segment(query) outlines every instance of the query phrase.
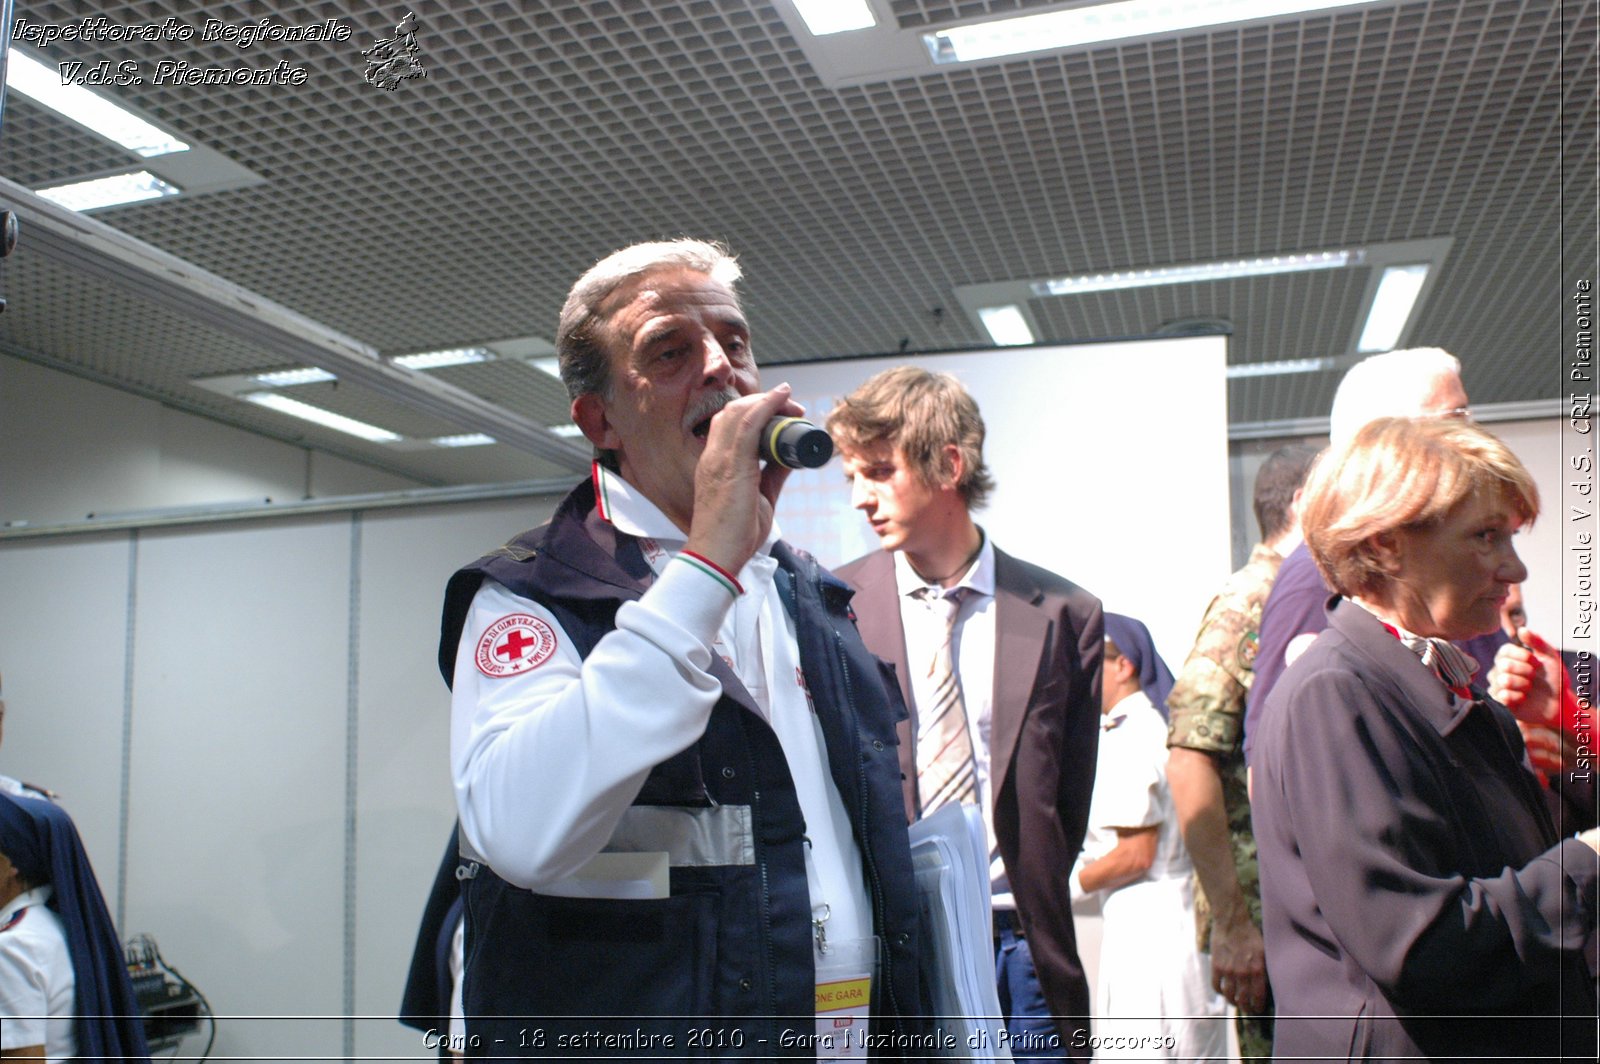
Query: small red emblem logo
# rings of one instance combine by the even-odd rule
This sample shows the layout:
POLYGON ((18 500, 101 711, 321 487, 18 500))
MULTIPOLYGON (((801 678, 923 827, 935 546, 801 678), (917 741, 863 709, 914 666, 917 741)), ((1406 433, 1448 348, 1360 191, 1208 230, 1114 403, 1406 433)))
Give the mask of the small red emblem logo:
POLYGON ((511 614, 500 619, 487 628, 477 644, 475 659, 478 669, 486 676, 502 678, 530 671, 546 662, 553 654, 557 645, 557 638, 552 628, 544 621, 529 614, 511 614))

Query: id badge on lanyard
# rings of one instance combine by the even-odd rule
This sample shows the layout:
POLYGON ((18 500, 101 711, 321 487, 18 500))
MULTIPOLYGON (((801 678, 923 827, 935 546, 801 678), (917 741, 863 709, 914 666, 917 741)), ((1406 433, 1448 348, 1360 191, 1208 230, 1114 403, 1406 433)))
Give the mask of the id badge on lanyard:
POLYGON ((868 1035, 872 990, 879 964, 879 939, 875 936, 857 939, 836 939, 826 936, 827 908, 825 904, 813 915, 814 955, 816 979, 816 1060, 820 1063, 834 1061, 859 1061, 868 1059, 868 1035))

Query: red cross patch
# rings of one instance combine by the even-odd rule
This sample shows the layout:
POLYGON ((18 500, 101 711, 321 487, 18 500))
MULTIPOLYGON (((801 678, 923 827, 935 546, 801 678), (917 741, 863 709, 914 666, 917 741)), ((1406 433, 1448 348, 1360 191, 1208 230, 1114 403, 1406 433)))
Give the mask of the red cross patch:
POLYGON ((474 661, 481 673, 494 678, 502 678, 530 671, 546 662, 556 650, 557 639, 553 629, 544 621, 529 614, 512 614, 499 619, 487 628, 477 644, 474 661))

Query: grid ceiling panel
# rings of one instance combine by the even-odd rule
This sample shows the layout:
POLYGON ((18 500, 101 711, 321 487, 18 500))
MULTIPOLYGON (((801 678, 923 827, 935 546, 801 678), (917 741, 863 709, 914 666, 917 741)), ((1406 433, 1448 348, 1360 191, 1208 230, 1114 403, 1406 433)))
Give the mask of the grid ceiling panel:
MULTIPOLYGON (((1550 329, 1557 299, 1595 261, 1595 0, 1414 0, 929 73, 837 90, 825 89, 774 7, 762 0, 551 0, 542 4, 418 2, 423 78, 384 93, 365 83, 360 49, 391 31, 404 6, 126 0, 98 5, 116 23, 222 20, 304 25, 338 15, 356 32, 348 43, 58 45, 62 57, 269 67, 281 59, 307 69, 305 85, 220 88, 147 84, 126 90, 131 103, 267 178, 257 187, 108 210, 103 220, 391 355, 523 335, 550 337, 566 287, 595 258, 636 239, 687 234, 725 239, 741 256, 757 354, 765 361, 983 345, 951 294, 957 285, 1439 237, 1455 241, 1412 340, 1448 346, 1463 358, 1475 402, 1556 397, 1562 384, 1545 369, 1562 342, 1550 329)), ((1356 329, 1351 295, 1271 284, 1226 291, 1236 360, 1298 357, 1356 329)), ((8 109, 0 173, 21 181, 91 163, 83 135, 24 106, 8 109)), ((1323 416, 1330 391, 1311 374, 1233 382, 1233 421, 1323 416)), ((540 421, 565 418, 565 397, 512 363, 450 370, 447 379, 540 421)), ((1194 291, 1106 295, 1070 327, 1154 325, 1179 315, 1194 291)), ((54 357, 109 369, 120 311, 101 323, 54 322, 44 335, 70 344, 54 357)), ((1034 8, 1032 0, 899 0, 893 12, 904 27, 1034 8)), ((71 286, 31 280, 16 258, 5 266, 7 291, 82 317, 71 286)), ((18 14, 44 23, 80 18, 76 4, 23 0, 18 14)), ((0 341, 43 327, 5 314, 0 341)), ((132 367, 133 379, 154 388, 150 369, 132 367)), ((216 346, 219 365, 239 360, 216 346)))
POLYGON ((1060 0, 890 0, 890 9, 896 21, 902 28, 917 29, 960 21, 972 21, 985 18, 997 18, 1028 13, 1032 8, 1084 6, 1099 0, 1078 0, 1077 5, 1065 3, 1060 0))
POLYGON ((127 168, 135 164, 137 156, 73 124, 61 121, 54 113, 16 92, 8 92, 4 101, 3 134, 0 138, 0 173, 30 188, 48 187, 90 174, 127 168))
POLYGON ((8 306, 0 322, 0 338, 17 347, 72 362, 97 377, 126 381, 129 385, 146 391, 189 393, 189 378, 242 373, 281 366, 282 357, 130 294, 115 285, 78 273, 46 256, 34 253, 26 228, 16 254, 3 265, 8 306))
MULTIPOLYGON (((1354 321, 1370 271, 1359 267, 1171 286, 1160 286, 1060 297, 1034 298, 1028 307, 1051 341, 1151 335, 1170 323, 1193 318, 1221 318, 1231 322, 1262 318, 1269 314, 1304 320, 1308 344, 1291 348, 1263 348, 1259 340, 1235 335, 1230 344, 1230 363, 1235 364, 1342 355, 1351 336, 1337 331, 1338 323, 1354 321)), ((1273 321, 1275 334, 1297 326, 1273 321)))

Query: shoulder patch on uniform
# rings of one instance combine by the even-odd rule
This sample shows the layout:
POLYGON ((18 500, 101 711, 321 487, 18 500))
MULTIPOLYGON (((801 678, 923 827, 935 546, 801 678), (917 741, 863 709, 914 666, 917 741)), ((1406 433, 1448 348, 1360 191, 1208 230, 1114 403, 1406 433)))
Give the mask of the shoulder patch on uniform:
POLYGON ((12 915, 4 924, 0 924, 0 933, 9 931, 20 923, 28 911, 29 906, 24 906, 12 915))
POLYGON ((494 678, 502 678, 531 671, 546 662, 553 654, 557 646, 557 637, 550 625, 543 620, 529 614, 517 613, 502 617, 487 628, 478 642, 474 657, 477 668, 485 675, 494 678))
POLYGON ((1242 667, 1252 670, 1259 652, 1259 641, 1258 632, 1253 630, 1245 633, 1241 638, 1238 645, 1238 660, 1242 667))

